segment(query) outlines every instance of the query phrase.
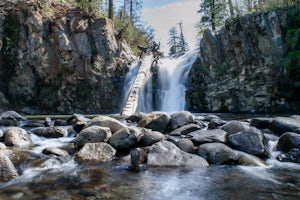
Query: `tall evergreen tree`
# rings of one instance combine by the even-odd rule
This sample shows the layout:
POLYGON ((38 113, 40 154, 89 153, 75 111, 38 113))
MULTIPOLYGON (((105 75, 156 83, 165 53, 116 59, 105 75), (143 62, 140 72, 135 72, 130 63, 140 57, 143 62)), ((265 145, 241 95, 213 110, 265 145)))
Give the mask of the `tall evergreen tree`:
POLYGON ((225 15, 226 15, 226 4, 225 0, 203 0, 201 4, 200 5, 200 9, 198 12, 202 14, 201 20, 200 21, 200 25, 207 28, 210 27, 215 32, 217 28, 223 24, 225 15))

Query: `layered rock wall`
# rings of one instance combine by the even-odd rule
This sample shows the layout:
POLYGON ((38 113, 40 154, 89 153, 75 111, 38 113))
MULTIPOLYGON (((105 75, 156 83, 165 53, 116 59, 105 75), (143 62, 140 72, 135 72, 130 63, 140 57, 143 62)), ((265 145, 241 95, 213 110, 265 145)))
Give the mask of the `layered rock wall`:
POLYGON ((200 44, 200 50, 198 59, 190 71, 188 87, 186 93, 186 97, 188 109, 195 112, 287 112, 300 110, 300 98, 299 94, 300 88, 300 10, 296 8, 285 9, 253 14, 237 18, 227 20, 225 26, 216 34, 212 34, 208 29, 204 34, 200 44))
POLYGON ((106 18, 97 18, 92 15, 83 12, 65 1, 14 0, 1 3, 0 32, 0 92, 4 100, 0 101, 1 107, 12 107, 16 110, 29 112, 48 113, 71 113, 75 112, 92 113, 110 113, 119 111, 122 79, 128 65, 135 57, 125 41, 118 40, 115 35, 112 21, 106 18))

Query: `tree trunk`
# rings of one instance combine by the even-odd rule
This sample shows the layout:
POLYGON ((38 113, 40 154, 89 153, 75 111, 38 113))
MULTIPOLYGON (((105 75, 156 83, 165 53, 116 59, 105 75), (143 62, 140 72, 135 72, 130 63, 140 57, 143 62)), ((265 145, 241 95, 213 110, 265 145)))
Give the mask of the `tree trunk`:
POLYGON ((113 20, 114 16, 114 5, 113 0, 109 0, 109 13, 108 17, 113 20))
POLYGON ((228 2, 230 13, 230 17, 234 17, 234 8, 232 2, 232 0, 228 0, 228 2))
POLYGON ((130 0, 130 20, 133 21, 133 0, 130 0))
POLYGON ((211 21, 212 31, 214 31, 214 33, 216 29, 215 20, 215 0, 212 1, 211 10, 211 21))

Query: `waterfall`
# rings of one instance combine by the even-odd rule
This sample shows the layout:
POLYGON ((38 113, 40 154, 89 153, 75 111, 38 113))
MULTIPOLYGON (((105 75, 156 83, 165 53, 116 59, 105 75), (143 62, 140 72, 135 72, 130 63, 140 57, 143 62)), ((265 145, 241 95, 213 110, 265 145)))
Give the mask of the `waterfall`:
POLYGON ((138 60, 136 61, 130 65, 129 70, 126 75, 124 81, 123 91, 122 108, 126 102, 128 96, 131 88, 137 75, 139 69, 140 63, 138 60))
POLYGON ((156 80, 151 77, 152 73, 148 73, 147 82, 141 92, 137 110, 139 112, 150 112, 154 110, 163 111, 171 113, 176 111, 180 111, 185 109, 185 93, 186 89, 185 84, 187 80, 190 69, 197 57, 196 51, 190 51, 184 55, 177 58, 164 58, 160 60, 158 64, 159 68, 156 80))

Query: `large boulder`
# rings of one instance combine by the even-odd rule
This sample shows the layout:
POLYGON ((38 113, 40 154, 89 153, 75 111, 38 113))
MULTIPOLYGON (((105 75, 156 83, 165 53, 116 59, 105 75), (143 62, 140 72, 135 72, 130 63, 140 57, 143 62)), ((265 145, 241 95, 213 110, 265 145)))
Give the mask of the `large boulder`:
POLYGON ((138 126, 140 127, 149 128, 147 129, 152 129, 153 131, 157 131, 164 132, 167 128, 169 124, 170 120, 170 115, 164 112, 152 112, 148 114, 143 118, 143 119, 139 121, 138 126))
POLYGON ((175 142, 176 146, 183 151, 187 152, 188 153, 194 153, 195 151, 193 142, 189 139, 185 138, 182 138, 175 142))
POLYGON ((109 144, 115 148, 117 150, 121 150, 119 151, 126 150, 124 151, 129 150, 133 147, 136 146, 139 141, 141 137, 141 132, 139 129, 131 127, 127 127, 129 128, 123 128, 113 134, 109 141, 109 144))
POLYGON ((235 149, 246 152, 250 154, 260 156, 264 156, 262 157, 268 156, 267 150, 264 144, 264 137, 262 132, 261 132, 257 129, 253 127, 250 128, 234 134, 229 135, 227 138, 227 142, 235 149))
POLYGON ((271 124, 271 127, 274 131, 276 133, 279 135, 280 135, 286 132, 290 132, 299 133, 300 135, 300 120, 296 118, 290 117, 275 117, 271 124))
POLYGON ((157 131, 150 131, 152 130, 141 128, 143 129, 140 129, 142 133, 142 134, 138 143, 138 146, 144 147, 145 146, 151 146, 151 145, 164 139, 165 137, 165 135, 157 131))
POLYGON ((222 143, 207 143, 199 146, 196 152, 197 154, 198 155, 202 157, 208 161, 208 163, 213 164, 221 165, 222 164, 238 164, 238 156, 235 151, 226 145, 222 143))
POLYGON ((8 181, 18 177, 19 176, 17 171, 14 165, 7 155, 1 151, 0 152, 0 182, 4 181, 8 181))
POLYGON ((116 153, 116 150, 110 145, 106 143, 98 142, 100 143, 88 143, 84 145, 76 155, 75 158, 76 161, 82 161, 80 162, 87 161, 104 162, 111 161, 114 157, 116 153))
POLYGON ((287 132, 280 136, 277 146, 277 150, 285 152, 289 152, 290 150, 294 148, 299 148, 300 150, 300 134, 295 133, 291 132, 287 132))
POLYGON ((189 124, 184 126, 183 126, 172 131, 171 131, 170 135, 175 136, 186 135, 191 132, 198 130, 202 129, 201 128, 199 125, 193 124, 189 124))
POLYGON ((94 125, 95 126, 91 126, 84 129, 76 136, 74 143, 77 148, 81 148, 82 147, 87 143, 107 142, 108 142, 112 135, 112 134, 109 128, 107 127, 102 127, 94 125))
POLYGON ((126 118, 126 121, 134 122, 138 123, 140 120, 146 116, 146 114, 142 112, 137 112, 139 113, 135 113, 126 118))
POLYGON ((7 146, 22 147, 27 147, 33 145, 33 142, 30 136, 27 132, 27 131, 21 128, 15 127, 11 127, 13 128, 9 128, 5 133, 5 143, 7 146))
POLYGON ((18 120, 25 120, 27 119, 15 111, 5 111, 7 112, 3 112, 0 117, 3 119, 7 119, 18 120))
POLYGON ((132 169, 134 169, 136 171, 140 171, 146 162, 147 160, 147 155, 146 151, 141 148, 135 148, 130 151, 131 163, 132 169))
POLYGON ((259 118, 253 118, 251 121, 250 126, 253 126, 260 129, 269 128, 273 120, 273 118, 257 117, 259 118))
POLYGON ((215 129, 211 130, 199 130, 189 133, 188 135, 195 145, 198 145, 206 143, 214 143, 212 142, 221 143, 225 143, 226 139, 226 134, 227 134, 224 130, 218 129, 215 129))
POLYGON ((149 147, 148 151, 147 164, 148 167, 204 167, 208 166, 208 163, 201 157, 193 154, 187 153, 179 149, 176 145, 171 142, 166 141, 162 141, 157 143, 156 143, 150 147, 149 147))
POLYGON ((256 166, 266 166, 265 162, 259 158, 255 156, 240 151, 234 150, 222 143, 205 143, 207 144, 200 145, 197 150, 196 153, 205 159, 211 164, 222 165, 222 164, 229 165, 227 164, 235 165, 256 166))
POLYGON ((89 121, 88 122, 85 128, 95 125, 105 127, 111 128, 110 129, 112 133, 113 134, 121 129, 125 127, 125 125, 124 125, 119 121, 118 120, 111 117, 105 116, 99 116, 94 118, 89 121))
POLYGON ((170 124, 171 131, 172 130, 174 130, 185 125, 189 124, 193 122, 194 118, 193 114, 189 113, 191 112, 185 111, 180 111, 182 112, 178 112, 171 115, 170 124))
POLYGON ((226 131, 228 135, 236 133, 247 129, 247 128, 242 122, 233 120, 234 121, 230 121, 219 128, 223 129, 222 130, 226 131))
POLYGON ((43 149, 42 153, 48 155, 52 155, 60 157, 60 156, 65 157, 69 156, 68 152, 65 150, 60 149, 55 147, 48 147, 44 149, 43 149))
POLYGON ((60 126, 55 126, 51 127, 42 127, 34 129, 31 130, 31 132, 39 136, 45 137, 48 138, 57 138, 67 136, 67 134, 68 134, 66 129, 60 126))

